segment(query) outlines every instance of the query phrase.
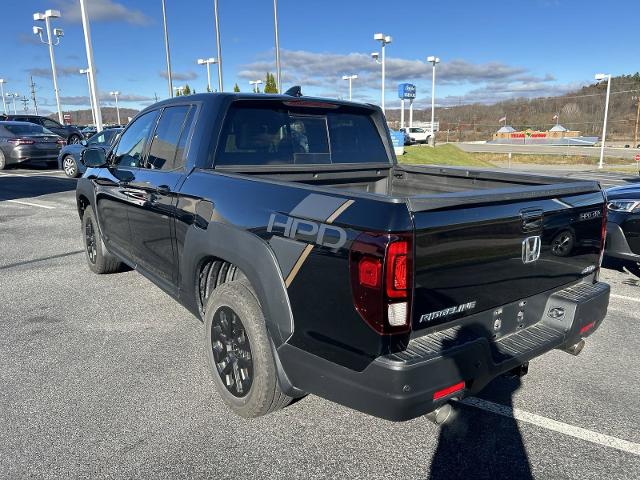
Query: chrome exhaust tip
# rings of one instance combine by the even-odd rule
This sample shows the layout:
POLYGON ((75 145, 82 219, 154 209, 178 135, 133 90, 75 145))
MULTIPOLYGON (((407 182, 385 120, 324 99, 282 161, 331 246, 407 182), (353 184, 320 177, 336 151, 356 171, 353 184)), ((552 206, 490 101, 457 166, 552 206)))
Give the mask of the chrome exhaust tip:
POLYGON ((450 421, 453 416, 453 410, 450 404, 447 403, 437 408, 433 411, 425 415, 426 418, 436 425, 440 426, 450 421))
POLYGON ((582 339, 580 341, 575 344, 563 350, 575 356, 579 355, 583 349, 585 345, 585 341, 586 340, 582 339))

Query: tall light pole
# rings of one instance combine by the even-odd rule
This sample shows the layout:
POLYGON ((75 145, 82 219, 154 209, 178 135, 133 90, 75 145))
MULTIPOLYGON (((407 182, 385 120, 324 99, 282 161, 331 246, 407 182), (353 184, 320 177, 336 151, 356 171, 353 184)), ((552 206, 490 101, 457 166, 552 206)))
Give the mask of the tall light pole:
POLYGON ((611 74, 597 73, 594 78, 598 81, 607 80, 607 86, 605 106, 603 129, 601 144, 600 158, 598 168, 601 169, 603 168, 604 160, 604 153, 606 134, 609 102, 611 82, 611 74))
POLYGON ((217 63, 216 59, 211 57, 212 58, 204 59, 198 59, 197 62, 198 65, 206 65, 207 71, 207 88, 210 93, 212 91, 211 87, 210 68, 210 64, 214 64, 217 63))
POLYGON ((278 23, 277 4, 277 0, 273 0, 274 10, 274 21, 275 43, 276 67, 276 80, 278 93, 282 93, 281 86, 281 72, 280 55, 279 38, 278 23))
POLYGON ((252 80, 254 81, 249 81, 249 84, 252 85, 253 91, 255 93, 259 93, 258 90, 259 84, 263 84, 262 80, 252 80))
POLYGON ((89 87, 89 94, 91 102, 92 114, 97 131, 101 131, 103 127, 99 100, 98 95, 96 76, 95 73, 96 71, 94 63, 90 26, 86 5, 86 0, 80 0, 80 4, 87 60, 87 67, 86 71, 89 87))
POLYGON ((115 102, 117 114, 117 117, 118 125, 121 125, 121 121, 119 108, 118 101, 118 95, 121 93, 118 91, 111 91, 110 94, 111 95, 115 97, 115 102))
POLYGON ((13 99, 14 116, 16 113, 17 115, 16 102, 16 98, 20 97, 18 93, 7 93, 6 96, 8 97, 12 97, 13 99))
POLYGON ((431 146, 435 147, 435 131, 434 127, 435 123, 435 86, 436 64, 440 62, 440 58, 433 56, 429 56, 426 60, 432 64, 432 91, 431 114, 431 133, 430 140, 431 146))
POLYGON ((173 90, 171 65, 170 50, 169 43, 167 22, 166 13, 166 9, 165 0, 162 0, 163 29, 164 33, 165 52, 166 56, 167 72, 168 87, 169 93, 169 97, 172 98, 173 96, 173 90))
POLYGON ((353 80, 358 78, 358 75, 356 74, 352 74, 354 75, 345 75, 341 78, 344 80, 348 80, 349 84, 349 99, 351 102, 352 98, 352 82, 353 80))
POLYGON ((91 81, 89 76, 90 70, 90 69, 86 68, 88 69, 79 69, 79 73, 85 75, 86 75, 88 83, 89 93, 89 97, 92 114, 92 120, 94 125, 96 125, 95 112, 93 100, 93 97, 91 89, 91 81))
POLYGON ((56 46, 60 43, 60 39, 64 34, 63 30, 57 28, 53 30, 53 33, 56 38, 55 44, 52 39, 51 25, 50 18, 58 18, 61 16, 59 11, 50 9, 45 11, 45 13, 34 13, 33 16, 34 21, 44 21, 46 26, 47 36, 47 42, 42 38, 43 28, 35 26, 33 28, 33 33, 39 36, 41 42, 48 45, 50 57, 54 90, 58 113, 58 118, 60 123, 63 123, 63 116, 60 103, 59 92, 57 81, 57 77, 54 52, 54 46, 56 46))
POLYGON ((218 72, 218 83, 219 87, 218 91, 223 93, 223 81, 222 60, 221 47, 220 34, 219 21, 218 4, 218 0, 214 0, 214 17, 216 33, 216 41, 218 72))
POLYGON ((6 116, 7 113, 7 109, 5 96, 4 91, 4 84, 7 83, 5 79, 0 79, 0 93, 2 97, 3 105, 3 111, 6 116))
POLYGON ((385 46, 392 42, 392 37, 388 35, 381 33, 375 33, 374 36, 374 40, 381 42, 381 58, 379 61, 377 52, 372 53, 372 56, 377 63, 381 64, 381 108, 384 114, 385 112, 385 46))

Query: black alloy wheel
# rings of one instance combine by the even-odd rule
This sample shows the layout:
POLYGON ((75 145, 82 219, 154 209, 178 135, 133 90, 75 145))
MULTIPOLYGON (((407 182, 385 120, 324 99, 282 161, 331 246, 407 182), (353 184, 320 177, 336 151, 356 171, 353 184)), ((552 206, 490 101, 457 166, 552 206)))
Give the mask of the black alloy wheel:
POLYGON ((92 264, 96 263, 97 256, 96 235, 92 220, 90 219, 86 222, 85 229, 85 241, 88 259, 92 264))
POLYGON ((243 397, 249 393, 253 380, 253 361, 248 336, 240 318, 229 306, 222 306, 215 312, 211 326, 211 346, 216 367, 219 376, 228 391, 235 397, 243 397))

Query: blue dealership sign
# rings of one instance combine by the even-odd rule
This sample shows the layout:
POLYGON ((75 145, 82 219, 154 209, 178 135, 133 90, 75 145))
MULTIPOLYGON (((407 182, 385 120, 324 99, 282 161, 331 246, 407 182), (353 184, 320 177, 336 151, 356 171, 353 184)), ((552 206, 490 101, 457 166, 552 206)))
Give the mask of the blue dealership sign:
POLYGON ((415 85, 408 83, 403 83, 398 85, 398 97, 401 99, 416 99, 416 89, 415 85))

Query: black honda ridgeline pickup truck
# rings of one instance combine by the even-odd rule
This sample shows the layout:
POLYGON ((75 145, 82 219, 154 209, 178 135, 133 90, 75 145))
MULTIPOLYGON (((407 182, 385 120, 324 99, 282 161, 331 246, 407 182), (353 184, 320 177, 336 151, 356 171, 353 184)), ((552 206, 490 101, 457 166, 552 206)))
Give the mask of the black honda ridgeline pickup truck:
POLYGON ((597 182, 458 168, 398 165, 384 116, 377 106, 294 95, 221 94, 188 95, 158 103, 136 115, 109 152, 88 148, 82 158, 89 169, 77 185, 77 200, 89 268, 97 273, 115 272, 123 263, 139 271, 204 322, 206 351, 214 382, 223 400, 239 415, 252 418, 276 410, 308 392, 381 418, 399 421, 448 408, 447 402, 474 394, 499 374, 525 372, 529 360, 556 348, 576 355, 606 316, 610 286, 598 281, 606 214, 603 192, 597 182), (561 240, 569 231, 574 239, 569 249, 561 240))

